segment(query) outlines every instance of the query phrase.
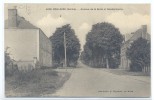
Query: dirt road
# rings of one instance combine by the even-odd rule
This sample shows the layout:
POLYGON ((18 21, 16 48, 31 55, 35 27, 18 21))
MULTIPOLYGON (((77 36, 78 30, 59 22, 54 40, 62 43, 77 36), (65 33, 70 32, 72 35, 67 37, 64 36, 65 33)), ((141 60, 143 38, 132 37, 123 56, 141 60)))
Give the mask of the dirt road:
POLYGON ((51 96, 70 97, 149 97, 150 95, 150 78, 147 76, 146 76, 142 79, 142 77, 141 76, 137 76, 119 75, 113 74, 106 71, 108 69, 95 68, 91 68, 81 63, 79 68, 71 69, 67 70, 71 72, 71 76, 69 80, 65 83, 63 87, 60 89, 54 94, 51 96), (145 79, 147 80, 144 81, 144 78, 145 79), (138 80, 138 79, 140 79, 142 80, 138 80))

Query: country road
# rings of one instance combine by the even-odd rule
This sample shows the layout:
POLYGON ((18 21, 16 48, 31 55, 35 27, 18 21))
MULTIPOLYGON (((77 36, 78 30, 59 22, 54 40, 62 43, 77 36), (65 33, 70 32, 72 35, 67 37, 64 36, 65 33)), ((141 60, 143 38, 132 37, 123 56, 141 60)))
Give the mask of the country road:
POLYGON ((95 68, 91 68, 81 63, 79 68, 71 69, 66 69, 68 70, 62 69, 71 73, 71 76, 69 80, 65 83, 63 87, 58 90, 57 91, 56 93, 52 94, 52 96, 68 97, 150 97, 150 77, 148 76, 137 76, 119 75, 113 74, 107 71, 107 69, 95 68))

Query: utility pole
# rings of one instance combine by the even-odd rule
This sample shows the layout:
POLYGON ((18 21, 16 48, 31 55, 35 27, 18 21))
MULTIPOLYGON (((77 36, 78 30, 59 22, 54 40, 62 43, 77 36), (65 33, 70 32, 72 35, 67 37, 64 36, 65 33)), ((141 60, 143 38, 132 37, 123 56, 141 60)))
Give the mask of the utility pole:
POLYGON ((67 65, 67 61, 66 52, 66 40, 65 31, 64 33, 64 48, 65 60, 64 67, 68 66, 67 65))

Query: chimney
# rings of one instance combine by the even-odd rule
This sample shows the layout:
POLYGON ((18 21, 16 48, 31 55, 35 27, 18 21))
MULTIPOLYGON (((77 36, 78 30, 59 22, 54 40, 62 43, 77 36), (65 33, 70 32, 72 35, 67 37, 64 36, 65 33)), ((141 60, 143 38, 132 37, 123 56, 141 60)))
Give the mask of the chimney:
POLYGON ((16 28, 17 26, 17 11, 16 6, 10 9, 8 9, 8 27, 11 28, 16 28))
POLYGON ((147 39, 147 25, 142 25, 142 38, 147 39))

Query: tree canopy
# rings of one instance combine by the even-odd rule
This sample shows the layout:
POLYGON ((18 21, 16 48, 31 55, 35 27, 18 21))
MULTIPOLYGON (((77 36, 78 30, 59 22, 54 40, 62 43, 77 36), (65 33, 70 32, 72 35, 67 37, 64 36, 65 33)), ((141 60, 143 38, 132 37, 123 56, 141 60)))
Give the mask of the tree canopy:
POLYGON ((145 67, 150 67, 150 60, 151 62, 150 57, 150 42, 148 40, 141 38, 140 38, 136 40, 131 44, 130 48, 128 48, 126 54, 128 58, 131 62, 131 63, 130 67, 132 71, 143 71, 141 70, 145 67))
POLYGON ((107 67, 114 68, 118 66, 120 57, 120 47, 122 43, 123 39, 123 37, 120 32, 118 28, 111 24, 106 22, 101 22, 103 23, 98 23, 93 25, 91 31, 89 32, 88 33, 86 37, 86 44, 84 46, 84 50, 81 55, 81 59, 84 63, 94 67, 107 67), (114 61, 114 65, 113 63, 114 61))
POLYGON ((65 32, 66 44, 66 48, 67 62, 67 66, 76 66, 78 58, 79 58, 80 46, 79 40, 78 39, 76 35, 75 36, 75 31, 73 30, 69 24, 67 24, 61 27, 56 29, 56 30, 50 38, 50 39, 52 43, 53 60, 53 64, 54 63, 60 64, 64 62, 65 55, 64 52, 64 34, 65 32), (72 64, 74 65, 71 65, 72 64))

